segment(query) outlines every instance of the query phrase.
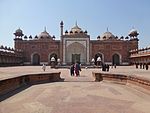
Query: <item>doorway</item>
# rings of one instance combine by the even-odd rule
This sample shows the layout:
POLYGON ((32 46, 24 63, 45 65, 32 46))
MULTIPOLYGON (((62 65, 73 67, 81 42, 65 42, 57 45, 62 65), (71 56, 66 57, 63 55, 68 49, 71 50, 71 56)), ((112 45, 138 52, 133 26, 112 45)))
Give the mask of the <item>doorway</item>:
POLYGON ((76 63, 76 62, 80 63, 80 54, 72 54, 72 63, 76 63))
POLYGON ((112 57, 112 64, 115 65, 120 65, 120 58, 118 54, 114 54, 112 57))
POLYGON ((32 64, 35 65, 40 65, 40 55, 36 53, 34 55, 33 53, 32 60, 32 64))

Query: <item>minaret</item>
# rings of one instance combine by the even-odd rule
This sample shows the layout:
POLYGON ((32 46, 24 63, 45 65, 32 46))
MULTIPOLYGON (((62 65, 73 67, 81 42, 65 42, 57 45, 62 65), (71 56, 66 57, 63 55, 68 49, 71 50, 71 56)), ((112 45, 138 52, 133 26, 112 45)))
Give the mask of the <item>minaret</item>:
POLYGON ((63 21, 61 21, 60 24, 60 31, 61 29, 60 34, 61 32, 60 37, 60 58, 61 62, 65 62, 63 60, 63 24, 64 26, 63 21))
POLYGON ((62 20, 60 24, 61 32, 61 37, 63 34, 63 26, 64 24, 62 20))

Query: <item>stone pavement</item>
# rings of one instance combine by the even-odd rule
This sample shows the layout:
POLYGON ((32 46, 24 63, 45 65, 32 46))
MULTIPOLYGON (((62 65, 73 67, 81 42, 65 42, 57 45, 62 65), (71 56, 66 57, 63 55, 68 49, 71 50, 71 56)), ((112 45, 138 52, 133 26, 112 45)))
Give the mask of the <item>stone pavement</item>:
MULTIPOLYGON (((61 76, 66 78, 66 79, 70 78, 70 76, 66 76, 66 75, 70 75, 70 70, 65 68, 66 69, 51 69, 48 65, 45 72, 43 72, 42 68, 40 67, 42 66, 17 66, 19 67, 15 66, 17 67, 0 67, 0 80, 13 77, 31 73, 41 73, 53 72, 57 72, 61 71, 61 76)), ((141 69, 136 69, 135 66, 117 66, 117 68, 113 68, 113 70, 110 66, 110 71, 108 72, 103 72, 104 73, 113 73, 129 75, 135 75, 149 79, 150 79, 150 68, 149 70, 141 69)), ((101 70, 102 69, 96 68, 91 68, 87 69, 82 69, 81 74, 83 73, 83 75, 87 75, 91 77, 92 75, 92 71, 95 72, 102 72, 101 70)), ((82 77, 83 79, 83 76, 82 77)))
MULTIPOLYGON (((125 85, 115 84, 106 81, 100 82, 93 82, 92 71, 100 71, 100 69, 82 69, 80 77, 71 77, 70 74, 69 69, 51 69, 47 67, 46 72, 56 72, 61 71, 61 78, 65 78, 65 82, 58 82, 42 84, 34 85, 8 98, 0 103, 0 113, 150 113, 150 95, 144 93, 125 85)), ((27 66, 25 67, 10 67, 0 68, 0 78, 3 79, 10 77, 17 76, 21 74, 32 73, 44 73, 40 66, 27 66)), ((143 70, 139 69, 139 70, 134 69, 131 65, 130 67, 118 67, 115 69, 111 69, 109 73, 119 73, 130 74, 134 74, 145 77, 149 78, 150 71, 143 70)))

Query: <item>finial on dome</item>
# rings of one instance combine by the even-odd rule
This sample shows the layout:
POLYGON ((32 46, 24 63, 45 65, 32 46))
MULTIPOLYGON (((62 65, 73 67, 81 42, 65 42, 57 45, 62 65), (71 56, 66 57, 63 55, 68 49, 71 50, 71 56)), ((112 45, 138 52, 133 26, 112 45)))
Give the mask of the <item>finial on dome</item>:
POLYGON ((109 32, 108 27, 107 28, 107 32, 109 32))
POLYGON ((46 25, 44 28, 44 32, 46 32, 46 25))
POLYGON ((75 25, 78 26, 77 23, 77 19, 75 25))

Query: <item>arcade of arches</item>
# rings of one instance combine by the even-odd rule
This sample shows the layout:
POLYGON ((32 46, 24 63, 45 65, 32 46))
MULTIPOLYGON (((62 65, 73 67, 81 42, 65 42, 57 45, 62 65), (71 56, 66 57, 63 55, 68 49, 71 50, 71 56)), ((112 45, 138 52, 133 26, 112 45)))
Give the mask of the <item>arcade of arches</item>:
MULTIPOLYGON (((97 53, 95 56, 94 60, 98 62, 96 62, 95 61, 95 65, 101 65, 102 62, 103 64, 105 60, 104 59, 104 55, 101 53, 97 53), (101 58, 101 62, 99 62, 97 60, 99 56, 101 58)), ((121 58, 121 54, 119 57, 119 54, 116 53, 112 55, 112 59, 111 62, 112 60, 111 64, 114 65, 120 65, 121 58)))

